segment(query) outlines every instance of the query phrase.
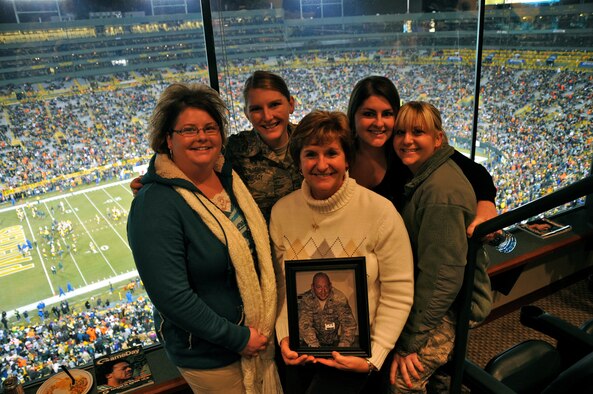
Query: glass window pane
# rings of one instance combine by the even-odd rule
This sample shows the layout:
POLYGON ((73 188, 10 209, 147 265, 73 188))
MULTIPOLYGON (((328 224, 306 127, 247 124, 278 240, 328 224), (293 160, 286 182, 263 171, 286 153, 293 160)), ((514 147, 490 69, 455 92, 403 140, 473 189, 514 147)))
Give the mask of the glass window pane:
MULTIPOLYGON (((420 99, 430 101, 442 111, 451 144, 468 156, 471 152, 477 33, 477 2, 351 2, 311 0, 284 1, 284 8, 234 11, 213 14, 214 18, 225 19, 218 34, 225 39, 217 41, 217 53, 224 83, 222 90, 234 107, 230 113, 237 131, 250 127, 242 112, 241 85, 253 70, 264 69, 276 72, 285 78, 298 103, 292 119, 296 122, 314 107, 346 111, 349 94, 356 81, 373 74, 388 76, 395 84, 403 101, 420 99), (249 36, 246 29, 238 31, 234 21, 239 13, 245 16, 241 23, 274 13, 270 28, 277 32, 272 36, 249 36), (322 13, 323 7, 343 7, 344 17, 322 13), (241 58, 240 52, 249 52, 249 56, 241 58)), ((521 205, 586 176, 591 165, 590 126, 591 55, 587 50, 592 18, 590 5, 563 5, 553 1, 534 4, 488 5, 485 11, 485 26, 481 73, 476 159, 490 171, 498 188, 497 203, 501 212, 521 205)))
POLYGON ((591 55, 587 50, 592 24, 591 5, 564 5, 540 3, 532 5, 516 4, 487 8, 486 14, 482 77, 481 83, 482 99, 480 108, 479 149, 488 160, 486 165, 494 176, 499 189, 498 200, 503 211, 526 203, 590 175, 591 161, 591 92, 592 84, 591 55))
POLYGON ((179 0, 105 3, 93 1, 19 1, 2 3, 0 38, 0 239, 0 305, 24 350, 2 348, 2 359, 19 355, 21 378, 33 379, 52 373, 50 360, 75 366, 88 362, 93 356, 115 351, 133 343, 145 345, 156 342, 151 305, 139 279, 126 236, 127 215, 133 197, 128 185, 138 172, 143 172, 152 153, 147 140, 148 120, 158 97, 165 87, 176 81, 208 82, 200 2, 179 0), (53 321, 56 328, 54 334, 43 322, 53 321), (45 314, 37 315, 41 300, 45 303, 45 314), (96 330, 101 330, 101 341, 92 340, 96 330))
MULTIPOLYGON (((0 264, 0 303, 14 325, 16 308, 24 325, 23 311, 27 310, 35 327, 41 320, 36 307, 40 300, 63 301, 62 289, 79 315, 87 313, 85 302, 93 297, 91 308, 104 311, 105 300, 143 321, 136 333, 145 344, 154 340, 149 308, 128 308, 125 296, 133 284, 136 298, 142 293, 126 238, 125 221, 132 197, 127 184, 138 171, 143 171, 152 152, 147 141, 148 119, 161 91, 175 81, 209 83, 203 19, 199 0, 158 0, 115 2, 38 0, 0 3, 0 154, 0 230, 11 236, 0 264)), ((220 90, 230 109, 231 133, 252 128, 244 114, 243 83, 254 70, 265 69, 280 74, 287 82, 297 105, 290 119, 294 124, 314 108, 345 111, 353 84, 369 75, 385 75, 397 85, 402 101, 429 100, 442 111, 450 143, 468 156, 471 151, 478 18, 476 1, 386 1, 343 0, 227 1, 210 3, 220 90)), ((593 22, 592 1, 539 1, 535 4, 507 4, 503 1, 488 1, 485 16, 476 153, 476 159, 490 171, 498 188, 499 211, 509 210, 590 175, 593 140, 592 123, 593 59, 590 50, 593 22)))

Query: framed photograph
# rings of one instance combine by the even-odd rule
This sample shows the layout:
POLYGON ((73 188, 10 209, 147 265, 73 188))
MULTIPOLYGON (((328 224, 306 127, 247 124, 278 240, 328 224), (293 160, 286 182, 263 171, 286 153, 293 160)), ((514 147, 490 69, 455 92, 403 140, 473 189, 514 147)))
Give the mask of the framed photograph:
POLYGON ((364 257, 345 258, 314 259, 306 260, 286 260, 285 265, 290 348, 300 354, 306 354, 318 357, 331 357, 331 351, 337 351, 342 354, 364 357, 371 357, 366 266, 364 257))

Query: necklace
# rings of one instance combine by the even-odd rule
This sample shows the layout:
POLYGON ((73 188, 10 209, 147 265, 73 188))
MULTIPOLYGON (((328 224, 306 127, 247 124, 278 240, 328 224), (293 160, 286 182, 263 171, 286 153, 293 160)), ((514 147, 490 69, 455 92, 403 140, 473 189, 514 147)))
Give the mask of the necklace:
POLYGON ((211 200, 220 210, 226 213, 231 211, 231 201, 229 196, 224 189, 221 192, 213 196, 211 200))
POLYGON ((314 217, 313 216, 313 220, 312 227, 314 231, 317 231, 319 229, 319 225, 316 222, 314 217))
POLYGON ((311 226, 312 226, 314 232, 316 232, 320 227, 319 223, 321 223, 321 220, 317 220, 316 215, 317 217, 315 210, 311 208, 310 207, 311 214, 311 218, 312 222, 311 226))

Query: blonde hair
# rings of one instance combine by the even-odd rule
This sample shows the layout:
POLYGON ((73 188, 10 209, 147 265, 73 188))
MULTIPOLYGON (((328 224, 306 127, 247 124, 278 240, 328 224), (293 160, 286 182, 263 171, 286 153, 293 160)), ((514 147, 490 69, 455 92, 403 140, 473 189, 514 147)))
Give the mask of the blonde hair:
POLYGON ((435 106, 427 102, 417 101, 410 101, 401 107, 397 116, 394 129, 397 130, 401 130, 421 124, 425 132, 441 132, 445 143, 447 140, 442 125, 442 120, 440 112, 435 106))

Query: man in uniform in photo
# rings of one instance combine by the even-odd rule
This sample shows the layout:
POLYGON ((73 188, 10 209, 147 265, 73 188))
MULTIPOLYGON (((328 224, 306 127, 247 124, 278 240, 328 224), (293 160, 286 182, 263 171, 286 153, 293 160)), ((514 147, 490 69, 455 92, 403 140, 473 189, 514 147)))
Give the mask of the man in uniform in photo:
POLYGON ((300 296, 299 309, 299 333, 306 346, 313 347, 327 346, 338 347, 350 347, 354 345, 357 332, 357 324, 347 298, 343 292, 333 287, 328 275, 323 272, 319 272, 314 275, 310 289, 300 296))

